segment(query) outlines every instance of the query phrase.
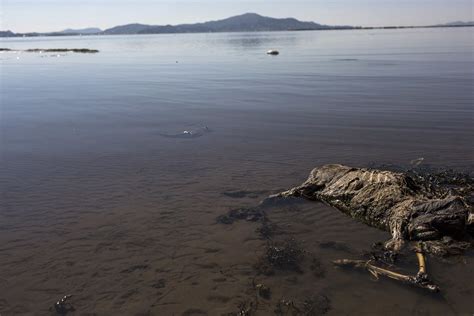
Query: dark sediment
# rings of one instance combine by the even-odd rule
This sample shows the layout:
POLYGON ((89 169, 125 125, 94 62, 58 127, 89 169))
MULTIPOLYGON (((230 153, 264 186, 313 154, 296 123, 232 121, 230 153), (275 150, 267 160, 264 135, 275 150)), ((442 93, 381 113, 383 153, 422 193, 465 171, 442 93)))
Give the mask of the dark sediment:
POLYGON ((292 271, 302 273, 301 262, 305 255, 305 252, 297 241, 293 239, 289 239, 282 242, 268 244, 264 253, 255 266, 259 274, 268 275, 273 275, 275 269, 280 270, 292 271))

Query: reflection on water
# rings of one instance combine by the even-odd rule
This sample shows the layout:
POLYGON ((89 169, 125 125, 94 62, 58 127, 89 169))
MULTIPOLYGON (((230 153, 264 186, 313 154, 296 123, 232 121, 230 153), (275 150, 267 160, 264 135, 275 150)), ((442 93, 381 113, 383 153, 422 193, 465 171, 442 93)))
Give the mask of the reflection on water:
POLYGON ((246 33, 228 34, 224 43, 225 46, 228 46, 234 49, 251 50, 259 50, 264 52, 275 45, 287 47, 298 45, 297 42, 303 40, 303 38, 294 36, 288 32, 286 33, 279 33, 279 35, 275 35, 271 33, 246 33))
MULTIPOLYGON (((332 314, 437 314, 472 313, 473 277, 469 270, 473 257, 446 262, 429 258, 430 272, 442 287, 442 294, 436 297, 384 280, 373 282, 366 275, 335 270, 330 261, 348 256, 355 259, 375 242, 388 239, 388 234, 361 224, 324 205, 313 203, 291 208, 274 208, 267 213, 270 220, 283 229, 279 238, 292 237, 302 242, 304 249, 318 258, 325 272, 324 277, 280 271, 273 276, 256 275, 253 265, 266 248, 251 222, 217 226, 215 218, 231 209, 256 205, 266 194, 299 184, 314 166, 334 162, 357 166, 388 163, 405 165, 422 156, 425 163, 467 170, 472 168, 473 105, 473 47, 470 28, 454 29, 200 34, 14 39, 2 39, 0 46, 15 49, 64 47, 100 49, 99 55, 67 54, 58 58, 41 58, 41 54, 1 53, 0 216, 0 313, 17 314, 40 311, 47 314, 50 305, 69 292, 75 295, 75 307, 82 313, 170 314, 197 313, 212 315, 235 312, 239 303, 253 297, 252 281, 272 288, 272 298, 262 307, 262 313, 273 311, 278 299, 300 299, 314 293, 323 293, 331 300, 332 314), (204 137, 181 137, 184 131, 198 130, 204 137), (278 49, 282 54, 272 58, 264 53, 269 49, 278 49), (203 132, 204 125, 213 132, 203 132)), ((407 270, 417 267, 415 256, 402 263, 407 270)))

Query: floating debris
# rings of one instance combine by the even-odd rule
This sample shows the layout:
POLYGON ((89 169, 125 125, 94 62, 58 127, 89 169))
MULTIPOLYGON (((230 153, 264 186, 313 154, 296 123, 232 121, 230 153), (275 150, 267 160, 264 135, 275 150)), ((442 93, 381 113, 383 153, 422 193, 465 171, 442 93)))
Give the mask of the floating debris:
POLYGON ((54 311, 59 315, 66 315, 70 312, 76 311, 75 310, 75 308, 67 301, 73 296, 71 295, 65 295, 64 297, 57 301, 54 305, 54 311))
POLYGON ((423 157, 419 158, 409 161, 411 162, 409 163, 413 166, 417 166, 416 167, 423 163, 424 159, 423 157))
MULTIPOLYGON (((313 169, 307 180, 301 185, 286 191, 270 196, 255 207, 226 218, 246 218, 249 214, 264 214, 257 219, 262 222, 262 226, 258 231, 268 241, 271 237, 272 229, 262 210, 268 206, 282 205, 276 201, 293 201, 297 198, 323 202, 371 226, 389 231, 392 235, 392 239, 385 243, 379 245, 380 250, 369 253, 370 260, 357 260, 345 259, 333 261, 335 265, 367 269, 375 278, 380 275, 435 292, 439 291, 439 287, 430 280, 426 272, 423 252, 439 256, 460 255, 473 246, 474 228, 473 189, 474 179, 471 174, 444 169, 436 170, 421 165, 421 158, 412 163, 419 168, 403 171, 396 171, 360 168, 353 168, 337 164, 327 165, 313 169), (417 244, 415 252, 419 261, 419 272, 415 275, 408 275, 392 271, 393 265, 406 243, 417 244), (388 269, 376 264, 388 265, 388 269)), ((271 275, 275 273, 275 269, 301 271, 300 262, 306 253, 291 239, 283 244, 268 243, 265 255, 254 265, 259 274, 271 275)), ((324 276, 321 262, 316 259, 311 262, 310 268, 315 276, 324 276)), ((331 242, 320 243, 320 247, 352 252, 348 247, 331 242)))
POLYGON ((269 300, 271 297, 271 289, 263 284, 257 284, 255 287, 257 291, 258 295, 264 299, 269 300))
POLYGON ((251 316, 255 308, 255 306, 253 302, 247 302, 243 301, 238 303, 238 311, 236 315, 237 316, 251 316))
POLYGON ((202 137, 203 136, 207 133, 211 132, 210 128, 206 126, 205 126, 195 129, 185 130, 179 133, 172 134, 164 133, 160 133, 159 135, 164 137, 171 138, 182 138, 186 139, 202 137))
POLYGON ((373 260, 366 261, 362 260, 358 260, 342 259, 333 261, 334 264, 338 266, 360 268, 365 269, 373 275, 377 280, 380 275, 411 285, 427 290, 431 292, 439 292, 439 287, 432 282, 428 276, 426 269, 426 265, 424 256, 420 248, 416 253, 418 260, 419 266, 419 270, 417 274, 412 276, 403 274, 396 272, 374 265, 373 260))

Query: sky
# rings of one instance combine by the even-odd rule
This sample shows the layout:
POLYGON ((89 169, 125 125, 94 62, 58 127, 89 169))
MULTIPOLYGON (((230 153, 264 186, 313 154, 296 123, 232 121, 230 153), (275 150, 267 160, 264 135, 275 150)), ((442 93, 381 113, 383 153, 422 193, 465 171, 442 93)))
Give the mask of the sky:
POLYGON ((252 12, 271 17, 294 17, 300 20, 332 25, 375 26, 402 25, 427 25, 458 21, 473 21, 474 0, 0 0, 0 30, 11 30, 15 32, 41 32, 58 31, 67 28, 99 27, 103 29, 110 27, 131 23, 156 24, 154 25, 189 23, 220 19, 248 12, 252 12))

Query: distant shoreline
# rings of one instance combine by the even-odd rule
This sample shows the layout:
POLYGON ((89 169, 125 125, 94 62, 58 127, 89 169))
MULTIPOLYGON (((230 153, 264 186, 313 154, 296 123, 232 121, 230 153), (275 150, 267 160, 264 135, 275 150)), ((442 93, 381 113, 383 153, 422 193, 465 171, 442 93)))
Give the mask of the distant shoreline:
POLYGON ((314 22, 300 21, 294 18, 275 18, 263 16, 255 13, 246 13, 241 15, 231 17, 221 20, 190 24, 166 25, 152 25, 135 23, 117 26, 103 30, 97 28, 77 29, 76 30, 70 29, 58 32, 38 32, 16 33, 9 31, 0 31, 0 37, 4 38, 15 37, 83 36, 106 35, 139 35, 162 34, 221 33, 252 32, 310 31, 350 30, 402 29, 433 28, 474 27, 474 22, 470 21, 466 22, 454 22, 445 24, 422 26, 383 26, 367 27, 344 25, 325 25, 314 22))
POLYGON ((65 37, 76 36, 81 37, 85 36, 89 37, 98 36, 120 36, 126 35, 130 36, 153 35, 187 34, 205 34, 228 33, 253 33, 276 32, 297 32, 320 31, 342 31, 377 30, 391 30, 412 29, 455 28, 474 27, 474 25, 436 25, 432 26, 397 26, 363 27, 330 28, 322 29, 307 29, 287 30, 265 31, 233 31, 211 32, 187 32, 165 33, 148 33, 144 34, 140 33, 134 34, 106 34, 102 33, 92 34, 82 34, 72 33, 68 34, 56 33, 15 33, 15 35, 9 36, 4 36, 0 35, 0 38, 21 38, 44 37, 65 37))
POLYGON ((390 30, 413 29, 444 28, 453 28, 474 27, 474 21, 473 23, 459 24, 448 25, 450 24, 436 25, 410 26, 369 26, 365 27, 359 26, 327 26, 323 25, 319 28, 295 28, 289 29, 259 30, 226 30, 218 31, 220 30, 212 31, 184 31, 152 32, 120 33, 108 33, 107 30, 96 33, 48 32, 44 33, 31 32, 27 33, 16 33, 9 31, 0 31, 0 38, 48 37, 84 36, 102 36, 125 35, 147 35, 170 34, 197 34, 220 33, 248 33, 271 32, 291 32, 314 31, 333 31, 356 30, 390 30))
POLYGON ((405 29, 419 29, 442 28, 465 28, 474 27, 474 25, 444 25, 442 26, 397 26, 375 27, 345 27, 335 28, 313 29, 301 29, 283 30, 251 31, 233 31, 211 32, 190 32, 160 33, 148 33, 126 34, 103 34, 105 33, 87 34, 71 33, 67 34, 59 33, 14 33, 14 35, 8 36, 4 36, 0 35, 0 38, 23 38, 46 37, 68 37, 75 36, 79 37, 108 36, 121 36, 125 35, 132 36, 155 35, 189 34, 205 34, 228 33, 253 33, 276 32, 292 32, 315 31, 333 31, 356 30, 382 30, 405 29))

